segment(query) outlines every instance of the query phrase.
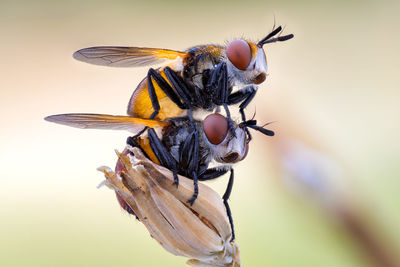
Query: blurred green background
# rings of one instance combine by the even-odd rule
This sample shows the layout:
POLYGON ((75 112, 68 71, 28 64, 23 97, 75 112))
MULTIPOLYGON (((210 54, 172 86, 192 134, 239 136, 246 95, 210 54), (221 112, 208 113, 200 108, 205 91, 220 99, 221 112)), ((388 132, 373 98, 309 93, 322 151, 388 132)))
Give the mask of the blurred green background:
MULTIPOLYGON (((8 1, 0 0, 1 55, 0 108, 2 116, 0 147, 0 266, 183 266, 186 259, 170 255, 151 239, 143 225, 124 213, 117 203, 113 192, 106 188, 95 188, 104 178, 96 169, 100 165, 114 166, 116 159, 113 149, 123 149, 127 133, 108 131, 85 131, 51 124, 42 120, 46 115, 73 112, 124 114, 130 94, 146 73, 146 68, 124 69, 98 67, 74 61, 71 55, 76 49, 96 45, 129 45, 181 49, 204 43, 223 43, 235 37, 243 37, 256 41, 268 34, 274 23, 286 25, 285 33, 295 33, 295 38, 285 43, 268 45, 265 49, 269 64, 269 76, 248 111, 248 115, 257 110, 257 119, 262 122, 277 121, 269 127, 278 135, 272 139, 255 133, 248 158, 236 167, 236 180, 230 203, 232 207, 243 266, 374 266, 361 244, 349 235, 345 224, 312 194, 303 194, 288 184, 279 168, 280 159, 277 147, 288 138, 300 140, 323 155, 327 155, 341 169, 341 184, 345 192, 333 196, 363 214, 361 218, 393 253, 400 252, 400 185, 398 160, 400 156, 399 132, 400 36, 399 1, 169 1, 8 1)), ((226 178, 208 184, 222 193, 227 182, 226 178)), ((305 163, 313 164, 312 159, 305 158, 305 163)))

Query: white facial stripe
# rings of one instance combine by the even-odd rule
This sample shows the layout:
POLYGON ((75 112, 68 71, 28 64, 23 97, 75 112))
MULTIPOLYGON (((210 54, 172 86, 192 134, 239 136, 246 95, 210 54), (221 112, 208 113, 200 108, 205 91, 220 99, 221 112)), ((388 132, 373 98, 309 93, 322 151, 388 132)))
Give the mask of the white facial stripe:
POLYGON ((228 141, 227 143, 227 139, 223 142, 215 147, 215 160, 221 162, 223 158, 233 153, 237 153, 238 155, 238 160, 241 160, 244 156, 246 152, 245 142, 246 140, 246 136, 245 132, 242 128, 238 127, 235 129, 236 137, 237 138, 233 138, 228 141))
POLYGON ((256 66, 255 67, 257 72, 262 73, 262 72, 267 73, 267 64, 265 54, 263 49, 261 48, 259 48, 257 52, 256 63, 255 61, 256 66))

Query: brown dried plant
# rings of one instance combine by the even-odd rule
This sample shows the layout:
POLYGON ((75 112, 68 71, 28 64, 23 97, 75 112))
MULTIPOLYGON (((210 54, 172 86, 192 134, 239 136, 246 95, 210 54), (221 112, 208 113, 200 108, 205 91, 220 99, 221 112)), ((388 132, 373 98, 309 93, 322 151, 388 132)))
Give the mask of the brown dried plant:
POLYGON ((185 177, 179 176, 179 187, 174 186, 172 172, 148 160, 139 149, 134 148, 127 155, 117 152, 119 162, 123 167, 121 171, 116 173, 106 166, 98 168, 106 175, 106 185, 117 192, 131 208, 138 218, 146 227, 153 238, 170 253, 190 258, 187 263, 192 266, 241 266, 240 261, 238 244, 230 242, 232 233, 230 225, 222 199, 214 190, 203 184, 199 184, 200 193, 195 203, 191 206, 186 202, 193 195, 193 181, 185 177))

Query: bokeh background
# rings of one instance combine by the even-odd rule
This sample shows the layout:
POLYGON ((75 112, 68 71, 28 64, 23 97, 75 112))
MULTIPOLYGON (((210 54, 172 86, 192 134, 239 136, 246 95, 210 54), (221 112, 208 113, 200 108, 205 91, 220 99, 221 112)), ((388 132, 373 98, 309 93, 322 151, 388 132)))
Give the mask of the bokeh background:
MULTIPOLYGON (((124 213, 115 200, 114 193, 108 189, 95 187, 105 178, 95 169, 101 165, 114 166, 116 159, 113 149, 123 149, 127 133, 95 130, 81 130, 48 123, 42 119, 47 115, 72 112, 124 114, 130 94, 146 73, 146 68, 122 69, 94 66, 74 61, 71 55, 76 49, 95 45, 127 45, 182 49, 201 43, 223 43, 238 36, 258 40, 270 31, 274 23, 286 25, 285 33, 295 33, 293 41, 265 46, 269 64, 269 76, 248 111, 249 117, 256 109, 259 122, 275 122, 269 126, 278 134, 271 139, 255 133, 248 157, 236 167, 236 179, 231 201, 243 266, 395 266, 399 263, 400 231, 399 103, 400 37, 399 1, 184 1, 10 1, 0 0, 1 61, 0 65, 0 107, 1 121, 0 160, 0 266, 184 266, 186 259, 169 255, 149 235, 143 225, 124 213)), ((222 193, 227 182, 226 178, 208 184, 222 193)))

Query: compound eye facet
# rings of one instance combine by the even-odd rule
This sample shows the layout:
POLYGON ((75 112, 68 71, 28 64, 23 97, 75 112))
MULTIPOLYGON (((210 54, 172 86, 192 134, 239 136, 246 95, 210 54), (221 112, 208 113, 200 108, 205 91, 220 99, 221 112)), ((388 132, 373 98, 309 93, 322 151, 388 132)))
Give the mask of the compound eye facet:
POLYGON ((203 129, 206 136, 208 140, 211 144, 217 145, 221 143, 225 138, 228 132, 228 123, 227 119, 223 115, 215 113, 209 115, 204 119, 203 124, 203 129))
POLYGON ((228 58, 234 66, 240 70, 247 70, 245 69, 249 66, 251 59, 251 50, 249 44, 245 41, 241 39, 236 39, 232 41, 227 45, 226 50, 226 54, 228 58))

